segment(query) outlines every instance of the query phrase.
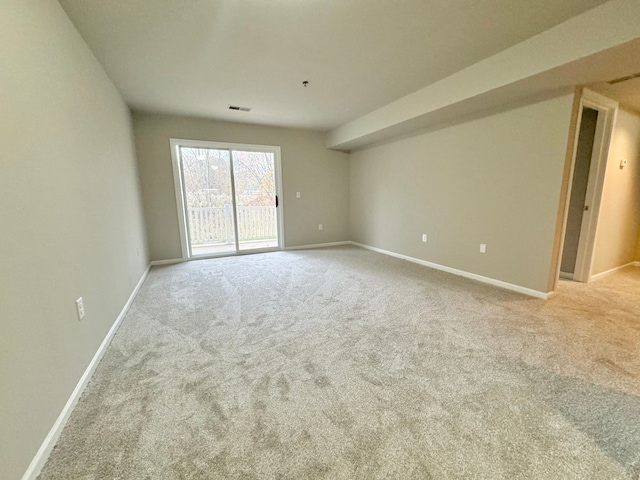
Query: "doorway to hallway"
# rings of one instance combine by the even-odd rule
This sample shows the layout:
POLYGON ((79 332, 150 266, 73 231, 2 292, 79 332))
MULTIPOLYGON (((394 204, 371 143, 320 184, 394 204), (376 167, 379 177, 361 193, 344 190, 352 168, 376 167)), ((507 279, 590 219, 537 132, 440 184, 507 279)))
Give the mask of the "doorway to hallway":
POLYGON ((594 255, 596 235, 610 142, 618 106, 617 102, 611 100, 587 89, 583 89, 580 100, 569 182, 569 188, 564 211, 564 226, 557 270, 555 280, 556 284, 558 276, 582 282, 587 282, 591 279, 594 255))

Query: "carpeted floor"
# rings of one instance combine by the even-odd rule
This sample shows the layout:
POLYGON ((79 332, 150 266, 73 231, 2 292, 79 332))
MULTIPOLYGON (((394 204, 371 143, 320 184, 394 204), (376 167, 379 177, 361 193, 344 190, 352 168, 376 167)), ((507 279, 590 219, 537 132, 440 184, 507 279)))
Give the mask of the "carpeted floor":
POLYGON ((588 285, 563 281, 558 297, 544 302, 354 247, 341 247, 215 259, 153 268, 73 414, 40 477, 44 479, 536 479, 638 479, 640 474, 640 268, 631 267, 588 285))

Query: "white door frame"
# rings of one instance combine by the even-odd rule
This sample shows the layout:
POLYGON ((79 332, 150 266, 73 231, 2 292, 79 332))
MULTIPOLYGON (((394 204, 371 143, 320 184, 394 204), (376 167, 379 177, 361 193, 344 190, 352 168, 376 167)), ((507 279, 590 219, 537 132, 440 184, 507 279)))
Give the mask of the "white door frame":
POLYGON ((592 270, 604 181, 612 134, 618 110, 618 102, 587 89, 583 89, 580 101, 576 130, 574 141, 569 186, 564 211, 564 219, 558 263, 558 275, 560 268, 566 231, 566 227, 577 152, 578 139, 580 132, 582 113, 585 107, 597 110, 598 114, 586 194, 584 204, 590 208, 583 213, 583 219, 581 227, 573 279, 582 282, 590 282, 592 275, 592 270))
MULTIPOLYGON (((170 142, 176 203, 181 244, 182 259, 187 260, 194 258, 205 258, 209 256, 189 257, 189 251, 185 211, 183 185, 180 167, 179 147, 204 148, 230 151, 230 160, 232 165, 232 151, 246 151, 267 152, 274 153, 276 194, 278 198, 278 205, 276 211, 278 226, 278 246, 274 248, 246 250, 242 251, 238 248, 237 227, 237 220, 234 206, 234 223, 236 242, 236 251, 228 253, 210 256, 215 257, 256 253, 285 249, 282 183, 281 150, 278 146, 243 144, 170 138, 170 142)), ((232 186, 234 182, 232 169, 231 174, 232 186)))

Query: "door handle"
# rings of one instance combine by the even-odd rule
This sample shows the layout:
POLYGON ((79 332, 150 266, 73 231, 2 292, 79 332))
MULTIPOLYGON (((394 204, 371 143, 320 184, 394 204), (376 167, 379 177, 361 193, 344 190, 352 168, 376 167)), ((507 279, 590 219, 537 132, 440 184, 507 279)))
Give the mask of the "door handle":
POLYGON ((278 200, 278 196, 276 194, 275 199, 275 205, 277 209, 278 206, 278 202, 279 204, 278 200))

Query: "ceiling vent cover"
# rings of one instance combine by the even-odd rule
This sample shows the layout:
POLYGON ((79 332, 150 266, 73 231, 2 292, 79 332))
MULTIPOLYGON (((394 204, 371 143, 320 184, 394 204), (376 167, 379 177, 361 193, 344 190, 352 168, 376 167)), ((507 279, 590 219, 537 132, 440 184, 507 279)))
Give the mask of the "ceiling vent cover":
POLYGON ((238 111, 248 112, 252 109, 247 107, 242 107, 233 105, 229 105, 228 109, 238 111))

